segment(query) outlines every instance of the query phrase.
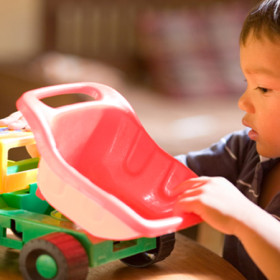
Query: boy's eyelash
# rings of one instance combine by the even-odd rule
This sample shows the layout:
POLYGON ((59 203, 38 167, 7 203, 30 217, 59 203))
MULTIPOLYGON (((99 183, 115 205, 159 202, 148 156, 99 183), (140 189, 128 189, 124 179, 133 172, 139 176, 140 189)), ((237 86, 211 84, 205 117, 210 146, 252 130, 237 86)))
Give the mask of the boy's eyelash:
POLYGON ((269 89, 261 87, 257 87, 256 89, 262 91, 263 93, 267 93, 269 90, 269 89))
MULTIPOLYGON (((270 91, 270 89, 262 87, 257 87, 256 90, 260 90, 261 92, 266 93, 269 91, 270 91)), ((244 79, 244 82, 247 83, 247 81, 248 80, 244 79)))

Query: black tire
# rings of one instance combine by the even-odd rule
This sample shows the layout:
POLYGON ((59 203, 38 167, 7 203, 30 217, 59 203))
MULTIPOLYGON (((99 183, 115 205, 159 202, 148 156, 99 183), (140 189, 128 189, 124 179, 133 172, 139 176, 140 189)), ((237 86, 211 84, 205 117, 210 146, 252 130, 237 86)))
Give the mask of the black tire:
POLYGON ((13 219, 11 219, 11 226, 10 228, 14 235, 18 238, 22 240, 23 234, 23 233, 16 230, 16 221, 13 219))
POLYGON ((129 266, 136 267, 146 267, 163 260, 170 255, 174 248, 175 242, 175 233, 170 233, 172 234, 168 234, 160 236, 156 238, 156 248, 145 252, 121 259, 122 262, 129 266))
POLYGON ((86 251, 77 239, 66 233, 59 232, 57 233, 52 233, 30 241, 24 245, 20 253, 19 266, 21 272, 25 280, 44 280, 48 279, 57 280, 82 280, 86 279, 88 272, 88 257, 86 251))

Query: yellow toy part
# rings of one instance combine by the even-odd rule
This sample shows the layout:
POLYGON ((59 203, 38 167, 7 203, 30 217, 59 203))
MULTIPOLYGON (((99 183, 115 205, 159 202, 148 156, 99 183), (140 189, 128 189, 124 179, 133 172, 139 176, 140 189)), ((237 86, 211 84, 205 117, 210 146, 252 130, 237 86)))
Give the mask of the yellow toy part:
POLYGON ((0 178, 0 193, 4 193, 11 192, 27 188, 31 184, 37 182, 37 169, 39 158, 29 158, 17 161, 13 161, 9 160, 9 151, 14 148, 35 144, 35 141, 32 133, 21 130, 10 130, 6 127, 0 127, 0 165, 1 169, 0 178))

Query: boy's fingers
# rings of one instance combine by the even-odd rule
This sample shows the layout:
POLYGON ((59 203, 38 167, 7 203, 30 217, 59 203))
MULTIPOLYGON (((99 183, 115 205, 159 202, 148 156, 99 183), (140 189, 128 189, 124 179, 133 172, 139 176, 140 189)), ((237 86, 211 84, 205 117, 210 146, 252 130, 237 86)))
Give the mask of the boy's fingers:
POLYGON ((195 205, 197 204, 197 201, 195 197, 189 197, 177 201, 177 202, 174 206, 174 212, 177 214, 179 214, 183 212, 192 212, 193 212, 193 214, 196 209, 195 205))
POLYGON ((193 178, 183 182, 177 186, 172 190, 172 194, 173 196, 177 196, 181 194, 187 190, 192 189, 198 188, 198 187, 202 186, 205 182, 205 180, 203 180, 203 177, 198 177, 200 178, 193 178))
POLYGON ((25 120, 23 119, 19 119, 19 120, 9 123, 8 126, 9 129, 23 129, 27 127, 27 124, 25 120))
POLYGON ((15 122, 20 119, 22 118, 22 116, 21 112, 17 111, 13 113, 7 117, 2 119, 0 119, 0 125, 8 125, 13 122, 15 122))
POLYGON ((25 127, 26 132, 27 131, 31 131, 31 127, 27 124, 25 127))
POLYGON ((6 126, 10 129, 24 129, 28 131, 32 130, 30 128, 30 127, 25 119, 22 115, 21 112, 18 111, 13 113, 7 117, 2 119, 0 119, 0 125, 5 126, 6 126))

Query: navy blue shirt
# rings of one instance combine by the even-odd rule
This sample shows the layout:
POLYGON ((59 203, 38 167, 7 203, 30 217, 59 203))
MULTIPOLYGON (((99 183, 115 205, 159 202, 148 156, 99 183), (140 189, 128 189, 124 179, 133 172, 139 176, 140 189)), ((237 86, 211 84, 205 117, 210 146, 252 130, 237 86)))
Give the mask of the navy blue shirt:
MULTIPOLYGON (((198 176, 221 176, 227 179, 233 184, 249 199, 256 204, 258 204, 261 191, 262 191, 262 182, 265 175, 273 166, 278 163, 280 159, 265 159, 259 156, 256 150, 256 143, 250 139, 247 134, 248 130, 243 130, 228 135, 209 148, 196 152, 191 152, 186 155, 179 155, 176 158, 193 170, 198 176)), ((223 256, 227 260, 234 266, 249 280, 262 280, 266 278, 254 263, 247 253, 239 240, 234 236, 226 235, 225 240, 223 256)), ((264 209, 280 221, 280 193, 278 193, 264 209)))

